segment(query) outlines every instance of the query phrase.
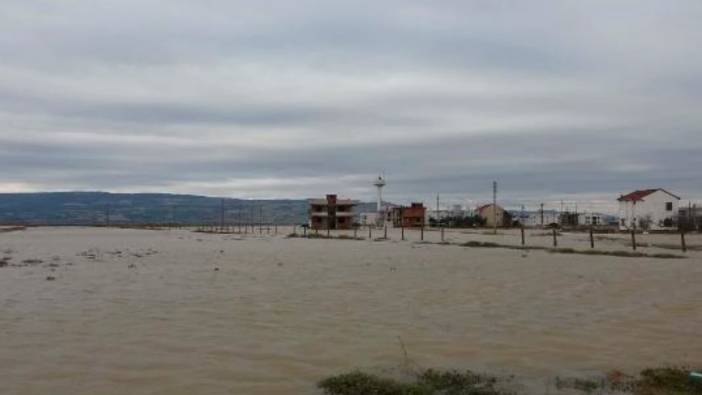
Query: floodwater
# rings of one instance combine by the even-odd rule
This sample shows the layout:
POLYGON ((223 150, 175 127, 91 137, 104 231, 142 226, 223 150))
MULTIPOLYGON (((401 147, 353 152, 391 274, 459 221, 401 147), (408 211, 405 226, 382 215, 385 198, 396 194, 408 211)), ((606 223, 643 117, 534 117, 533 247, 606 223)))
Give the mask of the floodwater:
POLYGON ((77 228, 31 228, 25 231, 0 234, 0 259, 10 258, 0 270, 0 394, 315 394, 318 379, 357 368, 373 372, 394 369, 405 363, 400 338, 412 362, 423 367, 471 369, 498 374, 516 374, 524 383, 524 389, 535 393, 556 376, 586 376, 617 369, 627 372, 665 364, 698 364, 702 361, 702 260, 699 252, 689 253, 689 259, 619 258, 421 244, 409 241, 369 241, 287 239, 281 235, 246 236, 201 234, 191 232, 77 228))

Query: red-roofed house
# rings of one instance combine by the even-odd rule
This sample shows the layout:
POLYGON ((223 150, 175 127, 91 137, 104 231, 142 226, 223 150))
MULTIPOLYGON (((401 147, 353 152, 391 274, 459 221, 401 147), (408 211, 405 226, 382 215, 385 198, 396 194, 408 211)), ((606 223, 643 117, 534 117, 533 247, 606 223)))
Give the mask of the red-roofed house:
POLYGON ((645 230, 669 230, 677 228, 676 217, 678 210, 680 197, 677 196, 661 188, 654 189, 638 190, 625 195, 621 195, 618 199, 619 203, 620 230, 628 230, 634 228, 645 230))

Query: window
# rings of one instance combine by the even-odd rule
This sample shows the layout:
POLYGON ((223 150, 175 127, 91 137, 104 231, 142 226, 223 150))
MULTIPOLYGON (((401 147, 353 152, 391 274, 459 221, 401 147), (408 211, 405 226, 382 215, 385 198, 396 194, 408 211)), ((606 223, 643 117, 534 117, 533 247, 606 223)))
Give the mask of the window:
POLYGON ((671 202, 667 202, 666 205, 666 211, 673 211, 673 203, 671 202))

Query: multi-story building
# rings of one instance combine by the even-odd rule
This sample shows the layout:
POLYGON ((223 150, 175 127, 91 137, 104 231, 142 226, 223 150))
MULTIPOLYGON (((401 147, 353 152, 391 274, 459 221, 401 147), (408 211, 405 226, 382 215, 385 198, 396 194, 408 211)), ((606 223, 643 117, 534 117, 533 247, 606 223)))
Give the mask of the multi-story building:
POLYGON ((620 230, 626 230, 635 228, 645 230, 668 230, 677 228, 677 220, 680 196, 679 197, 663 189, 656 189, 638 190, 618 198, 619 206, 620 230))
POLYGON ((309 224, 312 229, 350 229, 353 227, 355 215, 354 208, 359 202, 355 200, 345 199, 338 199, 336 194, 331 194, 322 199, 309 199, 309 224))

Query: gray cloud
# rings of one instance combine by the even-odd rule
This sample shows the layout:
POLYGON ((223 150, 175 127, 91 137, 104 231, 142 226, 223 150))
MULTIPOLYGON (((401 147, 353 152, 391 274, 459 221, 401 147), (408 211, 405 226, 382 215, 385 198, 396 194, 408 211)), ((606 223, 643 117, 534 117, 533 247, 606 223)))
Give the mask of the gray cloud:
POLYGON ((562 199, 607 210, 620 192, 651 186, 667 187, 688 199, 702 199, 700 113, 702 56, 696 48, 702 37, 702 5, 697 1, 546 1, 348 2, 307 0, 288 4, 242 1, 82 1, 67 3, 33 0, 9 0, 0 7, 0 167, 0 191, 57 190, 162 191, 248 197, 306 197, 332 191, 371 200, 370 178, 383 170, 389 179, 388 197, 396 201, 423 200, 430 203, 437 192, 448 202, 470 204, 489 198, 491 180, 498 179, 504 202, 510 205, 556 204, 562 199))

